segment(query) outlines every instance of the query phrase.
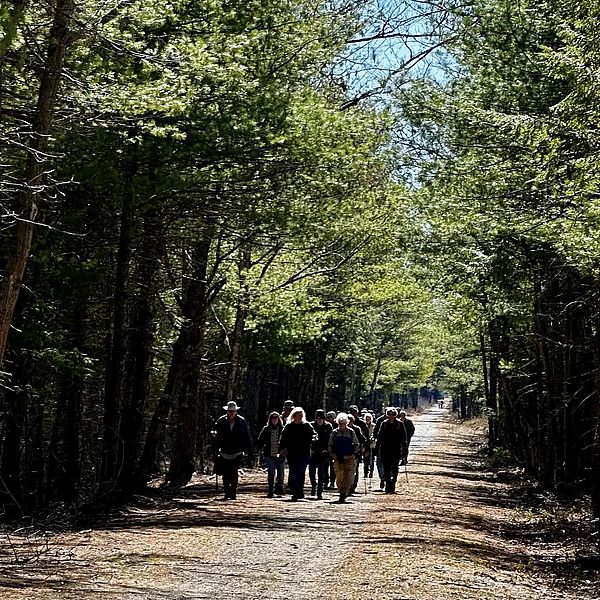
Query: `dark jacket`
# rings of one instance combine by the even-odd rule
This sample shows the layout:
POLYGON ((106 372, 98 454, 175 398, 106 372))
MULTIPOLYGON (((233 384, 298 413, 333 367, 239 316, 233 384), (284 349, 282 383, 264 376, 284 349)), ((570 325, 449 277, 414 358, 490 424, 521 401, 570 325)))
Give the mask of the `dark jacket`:
POLYGON ((406 432, 402 423, 397 420, 393 422, 389 420, 383 422, 379 430, 378 441, 382 456, 395 457, 399 457, 404 453, 406 446, 406 432))
POLYGON ((274 429, 278 431, 278 444, 282 435, 283 426, 279 424, 275 425, 277 426, 267 425, 261 430, 258 439, 258 444, 257 451, 260 451, 260 449, 264 448, 263 456, 268 457, 272 456, 277 457, 277 454, 273 455, 271 451, 271 433, 274 429))
POLYGON ((328 446, 331 457, 341 457, 354 455, 358 452, 360 447, 355 430, 348 426, 343 430, 337 427, 331 434, 328 446))
POLYGON ((359 453, 361 448, 366 448, 368 438, 365 437, 362 431, 360 426, 356 424, 348 424, 348 428, 352 429, 355 433, 358 441, 359 447, 357 451, 357 455, 359 453))
POLYGON ((215 435, 215 445, 218 452, 229 454, 234 454, 244 452, 251 456, 253 455, 252 442, 246 420, 238 414, 234 418, 233 426, 232 428, 225 414, 217 420, 214 427, 215 435))
POLYGON ((379 431, 381 427, 381 425, 387 420, 387 416, 385 413, 381 415, 376 419, 374 428, 373 432, 373 436, 377 441, 378 439, 379 431))
POLYGON ((328 453, 328 447, 329 439, 333 430, 332 426, 329 422, 325 421, 319 426, 316 421, 312 421, 311 425, 316 433, 316 439, 314 437, 311 449, 313 453, 321 454, 328 453))
POLYGON ((410 441, 415 431, 415 427, 413 421, 407 418, 402 422, 404 425, 406 433, 407 440, 407 444, 410 444, 410 441))
POLYGON ((369 429, 365 421, 357 416, 356 416, 353 424, 355 428, 358 427, 365 441, 363 442, 359 437, 359 441, 366 451, 370 449, 370 442, 369 444, 370 434, 369 429))
POLYGON ((303 458, 309 459, 310 455, 311 442, 315 434, 313 427, 307 422, 299 424, 292 422, 285 425, 283 429, 280 441, 280 451, 285 451, 288 461, 303 458))

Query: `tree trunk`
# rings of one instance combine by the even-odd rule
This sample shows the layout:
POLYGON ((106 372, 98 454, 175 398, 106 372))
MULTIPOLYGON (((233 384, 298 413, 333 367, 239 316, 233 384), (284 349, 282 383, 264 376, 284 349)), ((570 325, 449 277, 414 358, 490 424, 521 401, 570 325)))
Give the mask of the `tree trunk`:
POLYGON ((198 431, 200 392, 199 388, 202 350, 207 311, 209 305, 207 280, 208 264, 211 240, 209 236, 197 243, 192 257, 193 275, 187 290, 184 311, 186 321, 180 334, 185 342, 182 360, 177 376, 179 383, 174 386, 178 403, 177 419, 174 443, 166 482, 172 485, 184 485, 189 481, 195 470, 196 449, 198 440, 198 431))
POLYGON ((193 456, 195 452, 197 436, 191 436, 191 430, 197 432, 198 398, 198 388, 202 343, 207 311, 211 302, 218 290, 209 288, 206 278, 212 236, 208 234, 197 242, 193 252, 193 270, 182 306, 184 320, 174 347, 167 379, 149 427, 140 465, 140 470, 146 478, 159 472, 159 451, 172 408, 177 400, 179 405, 175 446, 168 477, 170 481, 181 481, 185 479, 184 473, 191 475, 193 471, 193 456))
POLYGON ((386 342, 382 341, 379 346, 377 360, 375 368, 372 379, 370 384, 369 391, 368 395, 370 404, 374 402, 374 395, 381 368, 383 357, 383 351, 385 343, 386 342))
POLYGON ((0 288, 0 366, 3 365, 10 328, 28 260, 36 225, 35 221, 38 211, 38 201, 44 189, 43 175, 47 168, 45 157, 48 145, 48 141, 65 54, 70 40, 70 20, 74 11, 74 0, 57 0, 51 29, 49 35, 49 42, 46 59, 39 90, 37 104, 32 125, 32 136, 29 143, 24 179, 24 191, 20 194, 15 212, 18 216, 15 231, 15 245, 14 250, 7 263, 5 277, 0 288))
POLYGON ((130 268, 134 203, 134 180, 137 167, 133 161, 127 168, 127 188, 123 197, 119 242, 118 248, 113 300, 113 321, 110 357, 106 375, 106 383, 104 403, 104 422, 103 451, 101 473, 101 483, 107 488, 112 488, 115 484, 122 466, 120 459, 122 455, 121 442, 119 433, 125 394, 126 364, 128 349, 128 341, 126 333, 126 326, 128 303, 128 281, 130 268))
POLYGON ((131 380, 125 400, 120 428, 120 464, 122 465, 117 486, 121 492, 126 494, 132 491, 141 480, 138 471, 139 461, 143 446, 143 437, 145 413, 150 397, 151 370, 156 329, 157 276, 160 268, 160 258, 164 252, 164 242, 162 238, 162 223, 156 209, 150 209, 144 214, 143 238, 139 254, 137 280, 136 284, 137 296, 132 311, 134 315, 131 334, 129 374, 131 380))
POLYGON ((47 485, 46 504, 56 500, 64 502, 68 505, 73 505, 77 503, 81 473, 81 410, 83 395, 83 383, 80 374, 67 373, 65 377, 63 388, 55 416, 50 440, 47 473, 47 485))

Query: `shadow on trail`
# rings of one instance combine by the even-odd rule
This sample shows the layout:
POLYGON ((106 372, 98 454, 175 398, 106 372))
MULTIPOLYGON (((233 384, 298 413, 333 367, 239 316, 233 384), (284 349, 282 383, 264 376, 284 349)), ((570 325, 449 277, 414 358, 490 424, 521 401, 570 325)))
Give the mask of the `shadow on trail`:
POLYGON ((402 547, 411 546, 424 549, 433 543, 438 547, 442 548, 447 556, 458 561, 463 560, 467 554, 475 561, 488 564, 493 562, 497 567, 506 568, 513 568, 527 561, 527 555, 513 552, 504 552, 498 549, 497 545, 476 543, 451 537, 438 538, 433 541, 428 537, 412 537, 407 535, 377 537, 367 540, 360 540, 362 544, 391 545, 402 547))
MULTIPOLYGON (((238 487, 238 501, 227 501, 222 498, 222 490, 217 491, 212 487, 205 484, 189 485, 182 489, 165 492, 161 491, 156 498, 138 497, 135 506, 131 505, 123 511, 106 519, 90 523, 95 529, 108 531, 127 530, 135 530, 139 534, 143 534, 146 528, 150 535, 155 529, 163 530, 198 527, 229 528, 237 529, 283 531, 296 529, 300 526, 309 528, 313 527, 334 526, 339 523, 339 517, 333 509, 330 515, 321 511, 302 511, 301 506, 311 504, 330 505, 330 500, 306 500, 291 503, 288 496, 275 499, 264 498, 265 484, 261 482, 244 483, 238 487), (269 511, 275 502, 295 510, 285 518, 277 511, 269 511)), ((331 493, 331 501, 335 497, 331 493)))

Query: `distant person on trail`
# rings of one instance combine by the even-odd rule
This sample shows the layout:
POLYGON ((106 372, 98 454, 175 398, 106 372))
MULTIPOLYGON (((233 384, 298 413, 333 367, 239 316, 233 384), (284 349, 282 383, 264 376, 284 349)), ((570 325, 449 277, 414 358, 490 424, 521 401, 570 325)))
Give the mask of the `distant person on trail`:
POLYGON ((376 441, 374 437, 375 422, 374 422, 372 413, 367 412, 364 416, 364 420, 367 426, 369 434, 369 442, 370 454, 364 458, 364 478, 372 478, 374 468, 376 441))
MULTIPOLYGON (((351 405, 349 408, 349 412, 354 418, 353 426, 360 428, 364 441, 359 438, 359 442, 361 445, 361 452, 359 455, 359 463, 361 457, 366 466, 369 463, 371 451, 370 440, 370 431, 364 419, 362 418, 357 405, 351 405)), ((353 492, 356 488, 358 483, 360 469, 360 465, 357 463, 356 473, 353 485, 353 492)))
MULTIPOLYGON (((334 489, 336 485, 336 476, 335 472, 334 461, 330 455, 329 459, 328 476, 328 480, 326 484, 326 489, 334 489)), ((336 415, 335 411, 328 411, 326 414, 326 421, 332 425, 332 430, 337 427, 336 419, 336 415)))
POLYGON ((294 502, 304 498, 304 486, 306 471, 309 462, 311 445, 315 432, 312 426, 306 420, 305 411, 300 407, 295 407, 291 412, 282 433, 280 441, 280 453, 286 457, 289 465, 288 486, 294 502))
MULTIPOLYGON (((294 408, 294 402, 288 399, 284 402, 281 413, 281 418, 284 425, 288 422, 289 416, 291 412, 294 408)), ((284 470, 285 468, 286 461, 284 457, 284 470)), ((289 482, 288 487, 289 489, 289 482)))
POLYGON ((285 425, 288 421, 288 419, 291 412, 294 408, 294 404, 292 400, 286 400, 284 403, 281 414, 282 421, 285 425))
POLYGON ((406 412, 402 409, 398 414, 399 421, 404 425, 406 436, 406 440, 405 453, 401 457, 400 465, 406 465, 408 457, 410 443, 415 431, 415 427, 413 421, 410 419, 406 418, 406 412))
POLYGON ((359 449, 359 445, 355 430, 348 428, 348 415, 342 412, 337 415, 336 420, 338 426, 331 434, 328 446, 330 455, 333 456, 339 493, 338 503, 345 503, 353 481, 355 470, 355 456, 359 449))
POLYGON ((284 458, 279 452, 279 444, 283 428, 283 424, 280 414, 275 411, 270 413, 267 423, 260 432, 258 439, 258 446, 257 450, 263 450, 263 456, 267 468, 268 490, 267 497, 271 499, 274 495, 281 496, 284 492, 283 484, 284 478, 284 458))
POLYGON ((238 414, 239 408, 234 400, 222 408, 227 411, 226 415, 221 416, 216 422, 212 431, 217 451, 217 458, 215 466, 215 473, 222 475, 224 490, 224 496, 226 500, 233 500, 237 499, 238 471, 244 458, 247 454, 249 463, 253 462, 252 442, 246 420, 238 414))
POLYGON ((355 471, 349 494, 355 493, 359 477, 361 455, 364 451, 365 446, 368 444, 368 440, 365 436, 360 426, 356 424, 356 417, 352 414, 348 414, 348 427, 354 430, 358 440, 359 446, 358 450, 355 456, 355 471))
POLYGON ((315 411, 315 419, 311 424, 316 433, 316 437, 312 440, 309 468, 309 477, 311 484, 311 496, 316 496, 318 500, 322 499, 322 492, 326 481, 328 477, 328 471, 330 455, 328 449, 328 444, 333 428, 331 424, 325 420, 325 412, 322 408, 315 411))
POLYGON ((386 412, 387 420, 383 421, 378 436, 384 472, 385 486, 385 493, 391 494, 395 493, 397 479, 400 459, 405 452, 406 440, 406 434, 404 426, 397 419, 397 410, 394 408, 389 408, 386 412))
POLYGON ((385 478, 383 466, 383 462, 381 456, 381 449, 379 441, 379 432, 383 423, 387 418, 386 411, 376 419, 373 434, 375 442, 376 466, 380 481, 380 491, 383 491, 385 487, 385 478))

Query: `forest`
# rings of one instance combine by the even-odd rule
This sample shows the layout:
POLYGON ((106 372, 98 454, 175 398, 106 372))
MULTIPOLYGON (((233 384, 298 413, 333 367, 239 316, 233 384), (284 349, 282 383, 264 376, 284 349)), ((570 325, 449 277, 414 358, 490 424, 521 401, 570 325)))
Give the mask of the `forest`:
POLYGON ((483 413, 489 422, 488 453, 509 458, 554 493, 590 493, 595 519, 600 519, 600 107, 599 2, 460 0, 2 0, 0 4, 0 512, 5 520, 38 518, 122 501, 157 477, 176 487, 211 465, 210 428, 228 401, 237 400, 254 433, 286 399, 307 408, 341 409, 355 403, 377 410, 412 390, 450 394, 461 419, 483 413))

